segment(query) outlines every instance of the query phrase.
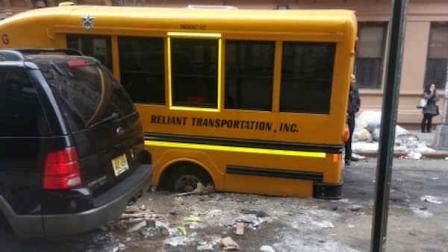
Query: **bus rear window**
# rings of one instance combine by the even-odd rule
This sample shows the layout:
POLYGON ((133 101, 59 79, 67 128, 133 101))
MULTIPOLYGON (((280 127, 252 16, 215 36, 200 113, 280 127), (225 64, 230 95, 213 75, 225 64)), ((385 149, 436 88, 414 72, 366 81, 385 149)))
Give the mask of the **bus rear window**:
POLYGON ((72 132, 94 126, 110 118, 112 114, 116 113, 115 118, 120 118, 135 112, 132 102, 123 89, 106 69, 96 64, 95 62, 83 59, 75 60, 52 60, 51 63, 36 62, 41 70, 50 86, 72 132))
POLYGON ((336 43, 319 43, 297 42, 284 42, 283 47, 282 76, 281 86, 280 109, 281 112, 291 112, 317 114, 329 114, 330 110, 330 102, 332 86, 332 80, 336 43))

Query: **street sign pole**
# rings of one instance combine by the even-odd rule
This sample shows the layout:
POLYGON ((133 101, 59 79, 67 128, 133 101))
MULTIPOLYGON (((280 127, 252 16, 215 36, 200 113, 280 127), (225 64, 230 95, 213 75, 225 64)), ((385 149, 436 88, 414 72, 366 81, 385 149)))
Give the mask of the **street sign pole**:
POLYGON ((388 58, 386 69, 386 79, 383 94, 382 113, 380 134, 379 149, 379 157, 377 165, 376 178, 376 187, 374 211, 372 229, 371 252, 381 252, 385 250, 389 204, 390 189, 393 157, 393 151, 399 92, 401 73, 404 30, 406 13, 408 4, 408 0, 392 0, 392 14, 389 32, 388 58))
MULTIPOLYGON (((436 136, 435 141, 435 145, 434 143, 435 148, 443 150, 448 150, 448 77, 445 84, 444 101, 444 106, 441 125, 439 125, 436 136)), ((448 75, 448 65, 446 71, 447 73, 447 77, 448 75)))

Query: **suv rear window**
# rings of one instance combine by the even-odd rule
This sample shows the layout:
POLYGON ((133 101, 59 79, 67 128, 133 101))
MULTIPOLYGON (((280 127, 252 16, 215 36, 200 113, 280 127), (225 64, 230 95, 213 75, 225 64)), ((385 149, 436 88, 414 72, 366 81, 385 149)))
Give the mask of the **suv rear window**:
POLYGON ((135 112, 134 105, 123 89, 106 68, 98 64, 93 60, 83 57, 77 57, 68 59, 62 56, 52 56, 50 61, 49 57, 41 56, 36 56, 31 60, 38 65, 52 90, 59 105, 72 131, 76 131, 88 128, 110 120, 117 119, 135 112))

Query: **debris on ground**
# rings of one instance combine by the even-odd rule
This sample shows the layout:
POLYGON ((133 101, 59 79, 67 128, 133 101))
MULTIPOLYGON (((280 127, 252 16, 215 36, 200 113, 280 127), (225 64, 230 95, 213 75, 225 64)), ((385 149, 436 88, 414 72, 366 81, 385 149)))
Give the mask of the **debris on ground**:
POLYGON ((202 244, 201 243, 197 246, 196 250, 199 251, 214 251, 214 248, 212 244, 206 244, 208 243, 202 244))
POLYGON ((256 216, 257 217, 262 218, 270 216, 263 211, 260 211, 248 209, 241 209, 240 212, 244 214, 252 214, 256 216))
POLYGON ((432 203, 435 204, 441 204, 444 202, 437 197, 428 195, 427 195, 420 197, 421 201, 432 203))
POLYGON ((365 160, 368 158, 366 157, 365 156, 354 153, 352 153, 352 157, 357 159, 360 160, 365 160))
POLYGON ((407 157, 410 159, 415 160, 419 160, 421 159, 423 155, 420 153, 411 151, 411 152, 407 154, 407 157))
POLYGON ((205 240, 199 242, 197 248, 196 246, 196 251, 217 251, 219 248, 221 244, 221 238, 217 236, 211 236, 213 237, 209 237, 205 240))
POLYGON ((188 217, 184 218, 184 221, 187 223, 185 224, 190 224, 197 223, 202 221, 200 217, 192 215, 191 215, 188 217))
POLYGON ((255 230, 263 223, 266 221, 264 218, 258 217, 256 215, 252 214, 244 214, 246 215, 239 216, 235 221, 235 223, 243 223, 247 225, 250 229, 255 230))
POLYGON ((133 205, 130 206, 127 206, 126 211, 125 209, 125 213, 130 213, 130 214, 134 213, 138 213, 143 211, 139 208, 133 205))
POLYGON ((223 250, 228 251, 235 251, 240 249, 238 244, 230 237, 226 237, 221 240, 221 243, 223 250))
POLYGON ((204 186, 202 183, 198 182, 195 189, 192 191, 191 192, 177 193, 176 196, 182 196, 197 195, 201 195, 208 194, 214 192, 214 190, 213 186, 209 185, 210 186, 204 186))
POLYGON ((239 223, 236 223, 235 234, 238 235, 244 235, 244 232, 245 224, 241 222, 237 222, 239 223))
POLYGON ((146 221, 142 221, 138 223, 133 225, 134 226, 130 226, 132 227, 128 229, 127 232, 130 233, 138 231, 144 227, 146 226, 146 221))
POLYGON ((272 246, 266 245, 262 245, 264 246, 260 247, 260 251, 263 252, 275 252, 274 248, 272 246))
POLYGON ((174 248, 179 249, 183 248, 184 250, 188 247, 195 246, 197 245, 197 241, 194 238, 182 236, 178 236, 174 237, 171 237, 165 240, 163 245, 165 249, 172 249, 174 248))
POLYGON ((357 212, 361 210, 362 208, 362 206, 360 205, 352 205, 350 208, 351 211, 353 212, 357 212))

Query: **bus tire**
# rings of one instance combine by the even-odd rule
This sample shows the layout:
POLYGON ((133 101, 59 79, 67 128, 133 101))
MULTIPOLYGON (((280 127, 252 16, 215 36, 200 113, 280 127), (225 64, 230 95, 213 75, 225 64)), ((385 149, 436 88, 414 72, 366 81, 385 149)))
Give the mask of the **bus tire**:
POLYGON ((164 174, 161 179, 161 184, 163 188, 167 189, 172 192, 188 192, 192 191, 196 189, 197 183, 202 183, 204 186, 213 185, 213 181, 211 177, 205 169, 196 164, 188 162, 180 162, 172 165, 164 174))

